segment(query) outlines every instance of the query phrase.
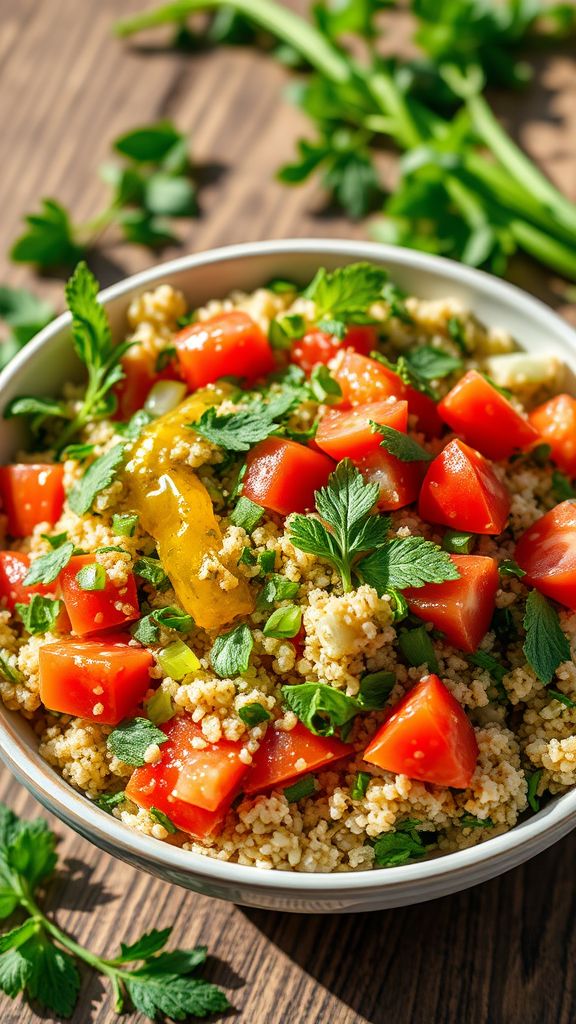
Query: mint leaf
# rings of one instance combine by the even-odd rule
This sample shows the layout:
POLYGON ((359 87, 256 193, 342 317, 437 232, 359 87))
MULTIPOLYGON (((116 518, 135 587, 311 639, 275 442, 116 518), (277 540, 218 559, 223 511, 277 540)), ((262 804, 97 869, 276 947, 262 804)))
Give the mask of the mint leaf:
POLYGON ((74 960, 67 952, 53 945, 49 939, 39 935, 20 949, 22 954, 29 962, 29 972, 26 984, 29 995, 47 1009, 52 1010, 55 1014, 67 1017, 71 1016, 76 1004, 80 987, 80 976, 74 960))
POLYGON ((169 834, 175 834, 178 830, 169 817, 159 809, 151 805, 149 812, 150 816, 157 822, 164 827, 169 834))
POLYGON ((214 1013, 223 1013, 231 1006, 224 993, 216 986, 201 979, 184 977, 175 974, 146 972, 142 971, 134 972, 126 979, 126 989, 135 1008, 153 1020, 157 1019, 161 1013, 175 1020, 182 1020, 189 1016, 204 1017, 214 1013))
POLYGON ((557 611, 539 591, 534 590, 528 595, 524 620, 524 627, 526 634, 523 650, 527 660, 537 676, 545 685, 551 682, 558 668, 563 662, 570 661, 571 657, 569 642, 561 629, 557 611))
POLYGON ((251 728, 265 721, 269 721, 272 717, 268 710, 259 702, 254 702, 244 705, 238 709, 238 715, 243 722, 250 728, 251 728))
POLYGON ((360 681, 360 687, 358 699, 364 709, 378 709, 384 706, 395 684, 396 679, 394 673, 384 670, 363 675, 360 681))
POLYGON ((114 728, 107 738, 107 749, 126 765, 140 766, 146 763, 144 755, 149 746, 153 744, 161 745, 166 742, 167 738, 166 734, 147 719, 138 717, 131 719, 127 719, 114 728))
POLYGON ((37 558, 32 562, 29 570, 24 580, 24 585, 29 586, 40 583, 43 584, 49 584, 55 581, 61 571, 69 562, 74 552, 74 544, 71 542, 66 542, 48 553, 37 558))
POLYGON ((403 462, 431 461, 434 456, 408 435, 390 426, 382 425, 370 421, 374 431, 381 435, 383 439, 380 444, 387 452, 403 462))
POLYGON ((63 605, 62 600, 53 600, 35 593, 28 604, 16 603, 15 608, 19 615, 27 632, 33 635, 41 635, 55 629, 57 620, 63 605))
POLYGON ((280 607, 274 610, 269 617, 263 628, 264 636, 280 639, 285 638, 289 639, 295 637, 298 633, 300 629, 302 620, 302 608, 294 605, 290 605, 280 607))
POLYGON ((253 638, 249 628, 246 624, 240 624, 228 632, 217 637, 210 652, 210 661, 215 672, 222 678, 232 678, 247 671, 253 646, 253 638))
POLYGON ((357 569, 364 582, 375 588, 380 596, 388 592, 390 588, 400 590, 411 587, 421 587, 428 583, 439 583, 460 578, 459 574, 449 554, 437 545, 420 537, 409 537, 389 540, 361 562, 357 569))
POLYGON ((28 960, 16 949, 11 949, 0 956, 0 988, 5 994, 11 998, 15 998, 26 986, 30 973, 30 965, 28 960))
POLYGON ((166 158, 176 145, 180 144, 183 137, 170 121, 164 120, 156 123, 133 129, 117 138, 114 142, 114 149, 120 154, 137 162, 148 163, 156 163, 166 158))
POLYGON ((68 503, 73 512, 80 516, 84 515, 89 512, 98 494, 111 485, 115 477, 117 469, 124 460, 125 450, 125 445, 121 443, 114 446, 92 463, 84 475, 73 487, 68 496, 68 503))
POLYGON ((283 701, 297 716, 310 731, 316 735, 327 736, 333 735, 336 728, 344 726, 351 721, 362 708, 358 701, 327 684, 317 683, 284 685, 281 689, 283 701))
POLYGON ((397 826, 395 830, 382 834, 376 841, 374 845, 375 863, 380 867, 391 867, 398 866, 416 858, 423 856, 426 852, 426 848, 418 832, 412 826, 413 822, 406 822, 397 826))
POLYGON ((257 598, 257 609, 271 607, 273 603, 294 598, 298 593, 300 584, 280 574, 273 573, 265 583, 257 598))
POLYGON ((133 962, 137 960, 144 960, 163 949, 168 941, 172 931, 172 927, 168 927, 161 930, 153 929, 149 932, 143 934, 139 939, 130 944, 120 943, 120 955, 114 958, 114 963, 124 963, 133 962))

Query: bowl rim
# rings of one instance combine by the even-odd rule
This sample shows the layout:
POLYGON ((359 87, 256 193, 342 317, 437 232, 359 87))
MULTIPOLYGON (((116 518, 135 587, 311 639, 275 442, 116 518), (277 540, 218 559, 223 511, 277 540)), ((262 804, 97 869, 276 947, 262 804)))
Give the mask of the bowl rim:
MULTIPOLYGON (((567 832, 576 822, 576 788, 559 796, 531 818, 480 844, 411 864, 379 870, 302 872, 293 870, 274 870, 222 860, 176 847, 139 833, 104 811, 63 780, 53 768, 23 742, 11 724, 13 712, 0 709, 0 756, 19 781, 56 815, 85 836, 100 836, 108 849, 112 846, 128 858, 158 865, 177 873, 255 889, 305 892, 309 895, 320 889, 322 894, 363 893, 403 887, 465 873, 488 862, 505 862, 502 871, 519 861, 513 859, 516 850, 546 836, 547 846, 567 832)), ((442 275, 446 280, 488 293, 548 328, 576 352, 576 331, 540 300, 512 284, 442 257, 389 245, 354 240, 311 238, 287 239, 240 243, 182 256, 134 274, 101 291, 103 305, 182 272, 228 260, 244 260, 254 257, 302 254, 391 263, 442 275)), ((66 312, 55 319, 21 350, 0 374, 0 393, 46 344, 70 326, 71 316, 66 312)))

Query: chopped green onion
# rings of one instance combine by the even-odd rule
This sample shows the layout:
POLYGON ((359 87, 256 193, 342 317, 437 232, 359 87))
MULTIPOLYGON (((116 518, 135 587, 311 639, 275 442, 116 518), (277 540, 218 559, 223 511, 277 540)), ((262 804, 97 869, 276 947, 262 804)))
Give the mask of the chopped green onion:
POLYGON ((260 567, 260 571, 262 575, 269 573, 274 571, 276 556, 275 552, 270 550, 265 550, 258 555, 258 560, 260 567))
POLYGON ((300 630, 302 618, 302 608, 292 605, 278 608, 270 615, 263 629, 264 636, 271 638, 286 639, 295 637, 300 630))
POLYGON ((166 829, 169 834, 173 834, 177 832, 177 828, 166 814, 152 805, 149 809, 149 813, 151 817, 166 829))
POLYGON ((470 814, 461 815, 460 822, 459 822, 462 828, 468 828, 472 829, 481 828, 494 828, 494 823, 490 817, 483 819, 470 814))
POLYGON ((112 521, 112 529, 115 535, 120 536, 132 537, 134 534, 139 520, 136 514, 127 514, 114 514, 112 521))
POLYGON ((511 576, 519 578, 525 577, 526 573, 515 561, 507 559, 500 563, 499 568, 500 575, 505 576, 511 576))
POLYGON ((243 564, 251 566, 255 565, 257 561, 256 557, 248 546, 245 546, 242 550, 241 554, 238 560, 238 564, 243 564))
POLYGON ((529 806, 535 813, 539 811, 540 807, 540 799, 537 795, 537 790, 544 770, 541 768, 527 775, 528 788, 527 791, 527 798, 529 806))
POLYGON ((200 667, 200 662, 192 650, 182 640, 176 640, 158 653, 158 661, 163 671, 171 678, 178 681, 182 679, 187 675, 197 671, 200 667))
POLYGON ((568 708, 572 709, 576 708, 576 702, 561 692, 547 687, 547 693, 556 700, 568 708))
POLYGON ((415 629, 405 631, 401 633, 398 640, 400 649, 405 658, 411 666, 417 667, 425 663, 432 672, 438 672, 438 663, 429 634, 424 625, 415 629))
POLYGON ((233 525, 243 528, 248 534, 250 534, 264 514, 264 509, 247 498, 241 496, 230 516, 230 520, 233 525))
POLYGON ((306 321, 301 315, 295 314, 293 315, 281 315, 271 320, 269 328, 268 337, 270 344, 273 349, 290 349, 293 341, 302 338, 306 331, 306 321))
POLYGON ((288 802, 296 802, 311 796, 315 793, 316 789, 315 781, 313 775, 306 775, 291 785, 284 789, 284 794, 288 802))
POLYGON ((138 559, 134 565, 134 573, 153 585, 159 590, 166 589, 169 585, 169 579, 159 560, 155 558, 143 556, 138 559))
POLYGON ((76 575, 76 580, 83 591, 101 591, 105 589, 106 585, 106 573, 104 567, 97 563, 83 567, 76 575))
POLYGON ((145 708, 147 716, 154 725, 160 726, 174 717, 175 711, 171 697, 166 690, 159 688, 145 704, 145 708))
POLYGON ((362 800, 366 794, 369 783, 372 777, 369 773, 360 771, 357 774, 351 789, 351 798, 354 800, 362 800))
POLYGON ((171 380, 159 380, 152 387, 144 404, 144 409, 147 414, 155 418, 162 416, 170 412, 182 402, 187 392, 187 387, 183 382, 171 380))
POLYGON ((476 535, 472 533, 468 533, 449 529, 445 533, 442 542, 442 546, 446 551, 456 554, 468 554, 473 550, 476 539, 476 535))
POLYGON ((270 720, 271 716, 265 707, 259 701, 254 703, 246 704, 239 708, 238 715, 243 722, 250 728, 265 721, 270 720))

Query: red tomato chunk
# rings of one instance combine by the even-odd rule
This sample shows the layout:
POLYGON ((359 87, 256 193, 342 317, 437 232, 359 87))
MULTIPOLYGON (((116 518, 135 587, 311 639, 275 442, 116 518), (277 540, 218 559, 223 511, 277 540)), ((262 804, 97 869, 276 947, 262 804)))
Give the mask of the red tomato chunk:
POLYGON ((417 461, 413 462, 402 461, 380 447, 357 461, 357 465, 365 479, 370 483, 378 483, 380 493, 377 504, 380 511, 389 511, 404 507, 417 499, 426 469, 426 463, 417 461))
POLYGON ((83 590, 76 577, 79 571, 85 567, 96 564, 94 556, 88 555, 79 555, 71 558, 69 563, 60 573, 59 584, 67 612, 74 632, 81 636, 119 626, 136 619, 139 615, 138 598, 134 576, 130 573, 126 582, 118 588, 107 576, 104 590, 83 590))
POLYGON ((269 437, 255 446, 247 456, 246 471, 242 481, 242 494, 257 504, 282 515, 294 512, 303 512, 314 507, 314 492, 326 484, 329 476, 336 466, 327 456, 291 440, 273 437, 269 437))
POLYGON ((43 705, 52 710, 109 725, 115 725, 134 712, 141 703, 150 685, 149 671, 153 663, 153 656, 143 648, 130 645, 130 634, 114 633, 83 640, 67 639, 42 646, 39 651, 40 695, 43 705))
POLYGON ((515 557, 518 564, 526 573, 525 582, 529 583, 547 596, 554 599, 572 610, 576 611, 576 504, 569 500, 561 503, 537 520, 520 538, 516 546, 515 557))
POLYGON ((248 795, 278 787, 301 775, 321 769, 332 762, 353 753, 353 747, 334 737, 324 737, 313 734, 299 721, 291 731, 277 730, 270 724, 265 736, 242 785, 243 792, 248 795))
POLYGON ((126 795, 144 809, 154 807, 166 814, 176 827, 198 838, 208 836, 218 828, 238 791, 242 779, 248 768, 240 759, 241 743, 221 740, 202 749, 196 749, 193 744, 202 737, 201 729, 186 713, 161 726, 169 740, 160 746, 161 759, 153 764, 136 768, 126 787, 126 795))
POLYGON ((494 558, 472 555, 452 555, 451 559, 460 574, 460 579, 441 583, 427 584, 419 588, 408 588, 402 592, 411 611, 426 622, 430 622, 445 634, 449 642, 464 652, 474 652, 488 629, 494 612, 496 594, 499 584, 498 566, 494 558))
POLYGON ((415 685, 394 708, 365 751, 364 760, 386 770, 439 786, 466 788, 471 784, 479 752, 474 730, 462 707, 436 675, 428 675, 415 685))
POLYGON ((567 394, 559 394, 534 410, 529 417, 532 426, 538 431, 541 441, 550 445, 552 459, 560 468, 572 478, 576 476, 576 399, 567 394))
POLYGON ((275 365, 272 350, 260 327, 245 313, 237 310, 219 314, 205 321, 192 324, 176 335, 175 342, 182 375, 191 390, 195 390, 226 376, 233 376, 252 382, 272 371, 275 365))
POLYGON ((495 460, 506 459, 516 452, 523 451, 537 443, 540 436, 529 420, 521 415, 503 395, 475 370, 470 370, 438 404, 438 411, 447 424, 468 444, 487 457, 495 460))
POLYGON ((316 328, 308 332, 300 339, 295 342, 291 354, 291 361, 300 366, 309 375, 317 364, 326 364, 337 355, 340 350, 348 347, 360 353, 367 354, 377 347, 378 339, 378 333, 375 327, 367 325, 351 325, 342 341, 333 335, 316 328))
POLYGON ((41 523, 54 524, 61 515, 65 496, 63 484, 63 466, 59 464, 16 464, 8 466, 0 467, 0 496, 3 508, 8 518, 8 533, 14 537, 25 537, 31 534, 35 526, 41 523))
POLYGON ((15 551, 0 551, 0 602, 12 612, 16 603, 28 604, 34 594, 48 595, 54 592, 55 585, 36 584, 31 586, 24 586, 24 580, 30 568, 30 560, 26 554, 15 551))
POLYGON ((334 408, 327 411, 320 422, 315 438, 317 446, 337 461, 346 457, 357 459, 379 448, 382 436, 372 428, 371 422, 389 426, 406 433, 408 417, 408 402, 389 399, 384 401, 359 405, 350 410, 334 408))
POLYGON ((511 497, 506 487, 498 479, 490 462, 479 453, 461 441, 453 439, 429 465, 420 493, 419 514, 425 521, 442 524, 458 530, 482 534, 500 534, 504 528, 510 509, 511 497))
POLYGON ((379 362, 348 349, 344 351, 331 372, 342 390, 343 401, 355 405, 384 400, 393 397, 398 400, 406 398, 407 386, 398 374, 379 362))

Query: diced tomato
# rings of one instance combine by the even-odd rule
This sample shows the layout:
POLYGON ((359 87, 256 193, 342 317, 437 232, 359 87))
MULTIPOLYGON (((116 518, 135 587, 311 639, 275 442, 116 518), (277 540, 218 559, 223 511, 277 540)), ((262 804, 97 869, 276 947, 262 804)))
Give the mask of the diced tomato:
POLYGON ((526 574, 525 581, 531 584, 545 595, 554 599, 572 610, 576 611, 576 503, 568 500, 559 504, 536 521, 520 538, 516 546, 515 559, 526 574))
POLYGON ((476 370, 469 370, 438 405, 439 414, 451 428, 455 432, 463 438, 465 442, 489 458, 497 460, 509 458, 514 453, 526 450, 539 440, 538 432, 528 419, 520 414, 507 399, 476 370))
POLYGON ((165 368, 159 372, 156 369, 156 356, 147 350, 142 343, 136 343, 124 355, 121 362, 125 377, 115 385, 114 390, 117 400, 117 410, 114 418, 118 420, 127 420, 143 406, 154 384, 159 380, 180 380, 177 365, 172 359, 165 368))
POLYGON ((26 554, 15 551, 0 551, 0 600, 9 611, 14 611, 16 603, 28 604, 34 594, 40 594, 45 596, 54 592, 54 586, 39 584, 25 586, 23 582, 30 568, 30 560, 26 554))
POLYGON ((576 476, 576 399, 567 394, 560 394, 536 408, 529 416, 529 420, 540 436, 541 441, 550 445, 552 458, 559 468, 572 478, 576 476))
POLYGON ((430 622, 445 634, 449 642, 466 653, 475 651, 489 627, 494 610, 496 593, 499 585, 498 565, 494 558, 472 555, 452 555, 451 558, 460 575, 459 579, 434 584, 430 583, 418 588, 408 588, 402 592, 411 611, 426 622, 430 622))
POLYGON ((408 406, 406 402, 389 399, 384 401, 355 406, 350 410, 334 408, 327 411, 320 421, 315 438, 316 446, 337 461, 346 457, 357 459, 379 448, 382 436, 371 427, 372 421, 406 433, 408 417, 408 406))
POLYGON ((462 707, 436 675, 428 675, 415 685, 393 709, 368 746, 363 756, 366 761, 389 771, 435 785, 462 788, 470 786, 479 752, 474 730, 462 707))
POLYGON ((386 511, 398 509, 412 503, 417 499, 426 469, 426 463, 417 461, 411 462, 400 460, 379 446, 375 451, 358 460, 357 465, 365 479, 371 483, 377 483, 380 489, 380 495, 377 502, 379 510, 386 511))
POLYGON ((236 310, 221 313, 205 321, 192 324, 176 335, 175 342, 182 375, 192 391, 226 376, 238 377, 251 382, 271 372, 275 364, 272 350, 267 339, 258 325, 244 312, 236 310))
POLYGON ((250 794, 271 789, 309 772, 318 770, 339 759, 353 753, 353 747, 334 737, 325 737, 314 735, 300 721, 291 731, 280 731, 270 725, 242 785, 243 793, 250 794))
POLYGON ((4 510, 8 518, 8 533, 14 537, 24 537, 31 534, 35 526, 41 523, 54 524, 61 515, 65 496, 63 484, 63 466, 59 464, 15 464, 0 467, 0 496, 4 510))
POLYGON ((440 437, 445 429, 445 425, 438 412, 438 405, 432 398, 410 386, 407 386, 406 393, 410 415, 416 417, 416 429, 424 434, 428 439, 440 437))
POLYGON ((153 664, 153 656, 143 648, 134 646, 130 634, 114 633, 81 640, 67 639, 42 646, 39 651, 40 698, 48 709, 109 725, 115 725, 134 712, 141 703, 150 685, 149 671, 153 664))
POLYGON ((291 361, 300 366, 308 375, 316 365, 328 363, 343 348, 350 348, 357 352, 367 355, 371 351, 376 348, 378 341, 378 333, 376 327, 369 325, 350 325, 342 342, 333 335, 319 329, 315 328, 308 332, 300 339, 295 342, 291 354, 291 361))
POLYGON ((118 588, 107 576, 105 586, 102 590, 83 590, 76 577, 81 569, 96 562, 93 555, 78 555, 71 558, 68 564, 61 572, 58 581, 67 612, 74 632, 81 636, 120 626, 137 618, 139 614, 139 606, 135 581, 131 572, 125 582, 118 588))
POLYGON ((270 437, 254 446, 247 457, 246 472, 242 481, 242 494, 257 504, 283 515, 295 512, 303 512, 314 507, 314 492, 326 484, 329 476, 336 466, 327 456, 291 440, 274 437, 270 437))
POLYGON ((343 351, 335 363, 331 373, 342 389, 343 401, 355 405, 380 401, 393 397, 399 400, 407 398, 407 386, 400 376, 380 362, 347 349, 343 351))
POLYGON ((490 462, 479 453, 460 440, 456 439, 448 443, 441 453, 430 463, 420 491, 419 514, 425 521, 443 524, 457 530, 483 534, 497 534, 503 531, 510 510, 511 496, 504 484, 498 479, 490 462))
POLYGON ((173 719, 161 727, 169 739, 160 746, 161 758, 156 763, 136 768, 126 787, 126 795, 140 806, 146 808, 154 807, 167 815, 176 827, 199 838, 212 834, 221 823, 239 789, 242 778, 247 773, 247 767, 239 758, 242 743, 221 740, 202 749, 195 749, 194 741, 202 737, 201 729, 187 713, 173 719))

